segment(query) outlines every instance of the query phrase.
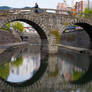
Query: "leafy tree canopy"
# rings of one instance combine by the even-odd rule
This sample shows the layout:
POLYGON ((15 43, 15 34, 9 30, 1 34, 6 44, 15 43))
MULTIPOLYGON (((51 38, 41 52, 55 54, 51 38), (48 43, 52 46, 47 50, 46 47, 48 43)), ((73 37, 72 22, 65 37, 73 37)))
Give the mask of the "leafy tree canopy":
POLYGON ((9 23, 2 27, 3 30, 5 30, 9 31, 12 24, 12 28, 17 30, 19 32, 24 32, 24 27, 23 23, 22 23, 18 21, 14 22, 9 23))
POLYGON ((17 58, 13 63, 12 61, 11 65, 17 66, 17 67, 21 65, 23 62, 23 58, 21 57, 19 58, 17 58))
POLYGON ((5 65, 0 65, 0 77, 4 79, 7 79, 9 74, 10 68, 9 69, 9 64, 3 64, 5 65))
POLYGON ((87 17, 88 18, 91 14, 92 16, 92 8, 88 9, 89 8, 85 8, 84 13, 86 18, 87 17))
POLYGON ((12 27, 20 32, 23 32, 24 31, 24 27, 23 23, 19 22, 14 22, 12 25, 12 27))

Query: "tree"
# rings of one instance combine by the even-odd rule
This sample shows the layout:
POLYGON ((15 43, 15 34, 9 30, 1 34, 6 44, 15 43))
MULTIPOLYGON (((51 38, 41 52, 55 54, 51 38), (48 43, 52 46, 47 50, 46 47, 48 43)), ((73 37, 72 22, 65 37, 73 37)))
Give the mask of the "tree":
POLYGON ((85 73, 84 72, 80 72, 73 70, 72 77, 73 82, 75 80, 76 80, 80 79, 85 73))
POLYGON ((9 23, 5 25, 0 29, 2 29, 7 31, 11 31, 9 30, 10 28, 10 23, 9 23))
POLYGON ((88 9, 89 8, 85 8, 84 13, 86 18, 87 17, 88 18, 91 14, 92 16, 92 8, 88 9))
POLYGON ((22 23, 18 21, 14 22, 9 23, 2 27, 2 29, 9 31, 10 31, 10 29, 11 27, 19 32, 24 32, 24 27, 23 23, 22 23))
POLYGON ((21 56, 19 59, 18 57, 15 61, 11 62, 11 65, 13 65, 18 67, 19 66, 23 63, 23 58, 21 56))
POLYGON ((14 22, 13 24, 12 22, 12 27, 18 31, 20 32, 24 32, 24 27, 23 23, 19 22, 14 22))
POLYGON ((7 79, 9 75, 10 70, 9 63, 1 65, 0 66, 0 77, 4 79, 7 79))

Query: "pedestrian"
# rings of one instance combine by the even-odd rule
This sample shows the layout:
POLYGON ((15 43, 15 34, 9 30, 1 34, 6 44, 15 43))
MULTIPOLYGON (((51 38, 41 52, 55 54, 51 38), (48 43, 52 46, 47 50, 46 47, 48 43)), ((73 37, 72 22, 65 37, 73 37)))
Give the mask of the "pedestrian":
POLYGON ((37 13, 38 13, 38 9, 39 7, 37 3, 36 2, 34 8, 35 8, 34 12, 37 13))

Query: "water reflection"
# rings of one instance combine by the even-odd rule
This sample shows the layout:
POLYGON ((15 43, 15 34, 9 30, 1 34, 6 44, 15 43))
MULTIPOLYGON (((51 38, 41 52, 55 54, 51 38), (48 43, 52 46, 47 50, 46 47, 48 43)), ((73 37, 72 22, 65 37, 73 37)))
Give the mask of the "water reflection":
POLYGON ((22 55, 22 57, 19 57, 21 58, 15 60, 15 61, 12 62, 14 63, 10 63, 10 72, 7 80, 10 82, 22 82, 29 79, 36 73, 40 66, 40 55, 39 54, 37 55, 32 56, 28 55, 22 55))
MULTIPOLYGON (((81 81, 79 81, 83 76, 85 76, 85 74, 89 71, 90 61, 91 63, 90 56, 77 53, 71 52, 65 49, 61 49, 60 48, 58 61, 59 65, 60 73, 62 77, 62 79, 63 77, 65 81, 71 82, 78 81, 80 82, 79 83, 80 85, 81 81)), ((83 79, 85 83, 85 81, 87 79, 83 79)))
POLYGON ((33 77, 33 76, 38 70, 40 66, 40 47, 36 49, 39 51, 32 51, 32 48, 30 51, 30 49, 25 52, 25 49, 20 50, 22 51, 17 52, 17 54, 12 55, 8 64, 7 62, 1 65, 0 66, 0 71, 1 69, 0 74, 1 72, 0 77, 1 77, 9 82, 14 82, 12 83, 20 82, 18 83, 23 82, 33 77), (29 51, 31 52, 28 52, 29 51))
POLYGON ((53 92, 84 92, 83 87, 84 86, 85 88, 85 90, 92 90, 92 82, 91 84, 92 76, 92 65, 91 60, 92 62, 92 56, 87 55, 78 53, 73 52, 75 51, 66 50, 68 49, 59 48, 58 56, 57 54, 52 55, 50 54, 49 53, 49 59, 47 59, 48 57, 47 57, 48 55, 41 53, 41 50, 39 46, 29 46, 27 47, 21 48, 9 49, 4 52, 0 54, 0 56, 4 56, 5 55, 6 60, 7 61, 2 62, 1 61, 5 59, 1 58, 0 62, 1 62, 0 66, 0 90, 5 90, 6 92, 6 87, 8 88, 7 92, 13 92, 13 90, 15 90, 14 92, 53 92), (7 54, 8 56, 7 58, 6 56, 7 54), (12 52, 12 56, 11 54, 12 52), (42 57, 43 55, 43 59, 42 57), (85 86, 83 85, 85 84, 85 86))

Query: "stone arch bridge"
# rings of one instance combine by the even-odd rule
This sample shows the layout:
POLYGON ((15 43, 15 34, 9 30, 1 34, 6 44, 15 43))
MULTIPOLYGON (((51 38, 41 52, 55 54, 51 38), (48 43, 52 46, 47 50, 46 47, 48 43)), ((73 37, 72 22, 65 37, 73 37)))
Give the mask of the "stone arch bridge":
POLYGON ((3 10, 1 11, 0 20, 0 28, 6 24, 10 22, 16 21, 20 21, 25 22, 32 26, 35 30, 36 28, 36 30, 40 36, 41 39, 46 39, 47 43, 50 43, 50 40, 49 40, 51 36, 51 34, 50 36, 51 31, 58 30, 58 32, 62 35, 64 31, 65 30, 67 25, 71 25, 71 26, 75 24, 84 28, 84 29, 89 36, 90 40, 92 40, 92 24, 91 20, 90 20, 83 18, 76 17, 72 15, 72 12, 67 11, 63 11, 63 13, 61 14, 59 14, 60 11, 53 9, 40 9, 43 11, 40 13, 34 13, 34 9, 13 9, 9 10, 3 10))
MULTIPOLYGON (((66 13, 64 14, 59 14, 57 10, 49 9, 43 9, 43 12, 39 13, 34 13, 33 9, 13 9, 15 10, 1 11, 5 13, 5 14, 0 16, 0 28, 4 26, 6 24, 10 22, 16 21, 20 21, 25 22, 32 26, 37 31, 41 38, 42 39, 46 39, 45 44, 48 43, 50 44, 51 41, 49 40, 51 36, 51 34, 50 36, 51 31, 58 30, 58 31, 62 36, 63 34, 63 33, 66 28, 67 24, 71 25, 71 26, 75 24, 84 28, 84 29, 88 35, 90 39, 91 42, 92 38, 92 25, 91 20, 90 20, 83 18, 78 18, 74 16, 71 15, 73 14, 67 11, 63 11, 66 13), (52 11, 53 12, 48 12, 48 11, 52 11)), ((55 89, 55 91, 58 89, 63 89, 68 87, 69 88, 74 87, 72 88, 78 87, 79 89, 80 85, 79 86, 79 87, 75 85, 73 86, 69 84, 63 85, 62 84, 64 83, 60 83, 61 77, 58 75, 60 75, 59 72, 55 78, 52 79, 54 80, 49 79, 48 76, 52 76, 48 73, 52 72, 53 74, 53 71, 57 66, 56 67, 57 63, 57 57, 53 56, 54 63, 53 61, 53 63, 49 61, 48 63, 49 67, 47 68, 45 73, 42 79, 38 81, 31 86, 29 90, 35 88, 35 87, 38 88, 45 87, 45 84, 43 83, 46 83, 47 87, 54 88, 54 89, 53 90, 55 89), (54 86, 53 83, 51 84, 52 81, 54 82, 54 86), (54 81, 58 80, 57 81, 57 82, 54 81), (59 84, 59 86, 56 85, 59 84), (53 87, 57 87, 55 88, 53 87)), ((3 87, 4 82, 1 79, 0 83, 3 87)), ((11 86, 8 86, 7 82, 5 85, 5 87, 7 86, 12 90, 11 86)), ((27 92, 25 89, 23 92, 27 92)), ((42 53, 42 58, 44 58, 43 55, 42 53)), ((16 92, 17 89, 14 88, 16 92)), ((91 63, 90 68, 92 65, 91 63)), ((46 59, 48 58, 46 57, 45 57, 46 59)), ((88 85, 91 86, 91 84, 88 85)), ((53 42, 52 44, 54 44, 53 42)), ((47 64, 46 62, 45 64, 47 64)), ((77 35, 78 37, 78 34, 77 35)))

